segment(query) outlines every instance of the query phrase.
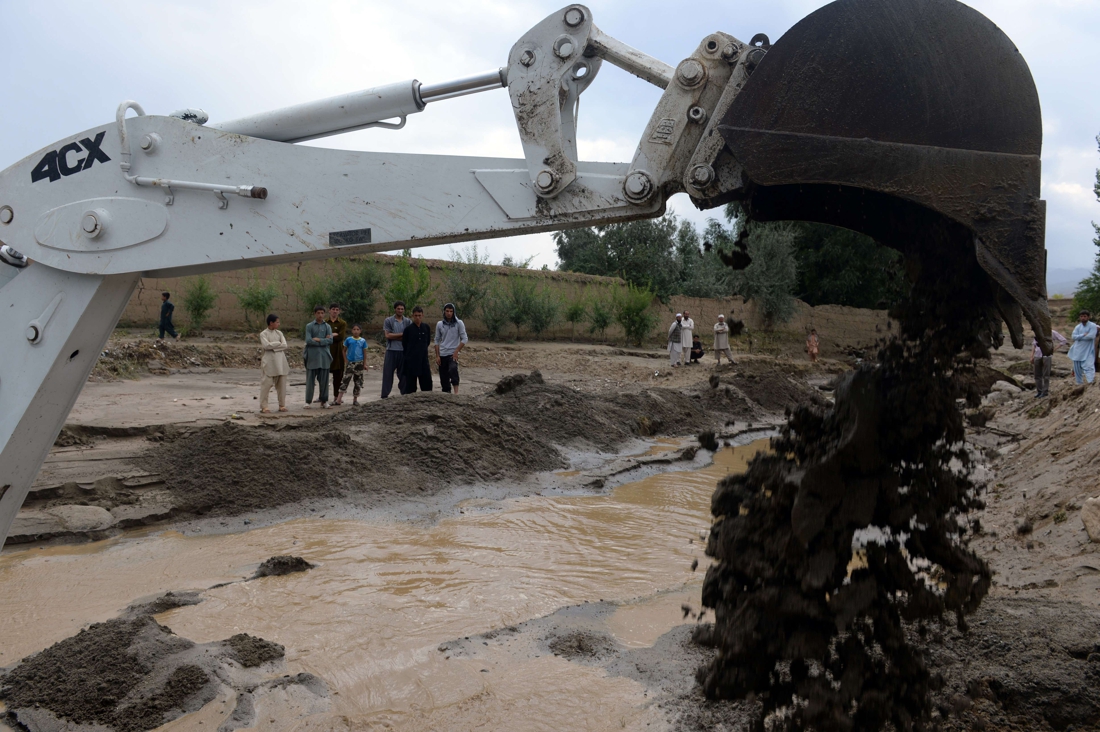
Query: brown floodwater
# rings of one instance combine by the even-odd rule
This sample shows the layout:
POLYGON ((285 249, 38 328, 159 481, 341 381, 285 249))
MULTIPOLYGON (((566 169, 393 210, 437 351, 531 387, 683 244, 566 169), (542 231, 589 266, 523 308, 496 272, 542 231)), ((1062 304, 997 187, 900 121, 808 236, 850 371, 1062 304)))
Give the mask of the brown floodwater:
MULTIPOLYGON (((768 440, 720 450, 711 466, 697 471, 661 474, 621 486, 602 496, 528 497, 492 503, 471 501, 464 513, 431 526, 306 518, 235 534, 190 537, 169 530, 82 545, 12 551, 0 555, 0 668, 72 635, 88 624, 112 618, 133 600, 173 590, 204 590, 202 604, 164 612, 156 619, 179 635, 203 644, 245 631, 286 646, 286 673, 312 672, 326 681, 333 693, 326 703, 307 708, 290 696, 269 695, 260 706, 257 730, 370 729, 621 729, 662 723, 639 683, 549 655, 519 659, 500 653, 484 658, 448 658, 437 649, 441 643, 546 615, 564 606, 603 599, 619 605, 606 622, 608 631, 627 647, 647 646, 682 620, 681 603, 697 604, 704 568, 691 572, 692 559, 705 560, 700 535, 708 530, 710 501, 718 477, 742 470, 768 440), (296 554, 319 566, 309 572, 242 582, 262 560, 277 554, 296 554)), ((232 699, 227 695, 163 729, 214 729, 232 709, 232 699)))

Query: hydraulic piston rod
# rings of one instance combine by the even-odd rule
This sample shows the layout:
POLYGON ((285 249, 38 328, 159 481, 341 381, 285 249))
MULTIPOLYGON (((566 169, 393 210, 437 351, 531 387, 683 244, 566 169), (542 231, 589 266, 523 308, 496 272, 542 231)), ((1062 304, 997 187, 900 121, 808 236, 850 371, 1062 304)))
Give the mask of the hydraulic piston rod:
POLYGON ((399 129, 404 126, 407 115, 422 111, 427 103, 505 87, 505 69, 499 69, 474 76, 438 84, 422 85, 418 80, 410 80, 336 96, 210 125, 214 129, 273 141, 295 143, 372 127, 399 129))

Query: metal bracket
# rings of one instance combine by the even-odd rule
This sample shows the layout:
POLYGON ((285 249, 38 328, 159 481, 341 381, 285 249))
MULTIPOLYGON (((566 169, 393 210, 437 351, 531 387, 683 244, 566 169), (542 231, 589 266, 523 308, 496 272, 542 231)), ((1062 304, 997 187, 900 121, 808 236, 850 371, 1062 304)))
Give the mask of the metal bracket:
POLYGON ((45 328, 60 304, 64 299, 64 293, 62 292, 57 294, 39 317, 31 321, 28 325, 25 333, 28 341, 33 345, 41 342, 43 337, 45 328))

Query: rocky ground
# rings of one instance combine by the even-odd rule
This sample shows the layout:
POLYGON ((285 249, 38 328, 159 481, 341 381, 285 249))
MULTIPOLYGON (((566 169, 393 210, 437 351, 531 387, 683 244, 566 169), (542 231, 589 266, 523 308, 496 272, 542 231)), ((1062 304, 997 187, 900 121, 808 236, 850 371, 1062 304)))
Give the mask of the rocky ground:
MULTIPOLYGON (((363 406, 323 412, 301 410, 301 386, 292 388, 290 415, 257 415, 256 347, 231 340, 182 346, 122 338, 110 346, 18 519, 10 542, 80 541, 154 523, 205 531, 239 530, 244 524, 277 521, 340 505, 350 512, 402 506, 406 516, 428 520, 469 491, 593 491, 696 457, 693 449, 626 461, 613 455, 646 436, 695 434, 708 428, 726 436, 775 424, 793 402, 827 402, 833 380, 852 365, 741 355, 735 367, 669 369, 663 352, 567 344, 476 345, 465 354, 462 395, 426 394, 379 401, 377 368, 369 372, 363 406)), ((1050 399, 1035 400, 1025 351, 1008 348, 995 353, 981 410, 971 411, 969 437, 987 493, 974 546, 994 569, 994 587, 965 634, 949 626, 931 629, 923 640, 945 684, 935 703, 948 729, 1100 729, 1100 544, 1089 540, 1089 499, 1100 495, 1100 388, 1073 385, 1065 355, 1057 356, 1050 399)), ((199 600, 182 597, 156 598, 25 660, 0 679, 0 695, 10 709, 24 708, 32 729, 51 729, 46 715, 63 715, 91 729, 143 729, 209 702, 210 678, 233 679, 241 727, 251 725, 249 695, 266 693, 239 655, 258 652, 273 669, 281 662, 260 639, 237 638, 204 645, 176 637, 149 617, 174 603, 199 600)), ((693 672, 713 651, 692 641, 696 617, 644 648, 621 648, 606 631, 608 608, 594 603, 439 647, 442 654, 555 654, 645 683, 675 729, 743 729, 751 709, 703 701, 695 685, 693 672)), ((300 696, 324 705, 324 681, 294 677, 300 696)))

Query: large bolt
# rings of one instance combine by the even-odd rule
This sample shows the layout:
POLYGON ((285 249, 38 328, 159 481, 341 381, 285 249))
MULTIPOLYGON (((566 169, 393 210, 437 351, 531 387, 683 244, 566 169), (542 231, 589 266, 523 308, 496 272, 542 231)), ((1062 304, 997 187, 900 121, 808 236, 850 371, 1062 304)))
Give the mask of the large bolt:
POLYGON ((535 181, 535 185, 540 191, 545 192, 552 190, 557 181, 557 176, 551 169, 544 169, 537 174, 535 181))
POLYGON ((697 164, 691 171, 690 179, 693 186, 699 189, 703 188, 710 184, 714 179, 715 175, 713 168, 705 164, 697 164))
POLYGON ((526 67, 529 67, 534 64, 535 60, 535 53, 531 50, 524 50, 519 58, 519 62, 526 67))
POLYGON ((585 19, 584 12, 579 8, 574 7, 567 10, 564 17, 564 20, 567 25, 571 27, 578 27, 585 19))
POLYGON ((740 51, 737 45, 731 42, 723 47, 721 55, 723 59, 731 63, 739 57, 740 51))
POLYGON ((151 133, 144 136, 140 142, 140 148, 147 153, 153 153, 161 139, 159 135, 155 133, 151 133))
POLYGON ((0 223, 5 224, 10 224, 14 217, 13 209, 9 206, 5 205, 5 206, 0 207, 0 223))
POLYGON ((705 77, 705 70, 700 62, 694 59, 688 59, 681 63, 677 71, 677 78, 680 83, 688 87, 692 87, 697 85, 702 82, 705 77))
POLYGON ((567 41, 560 44, 555 50, 557 55, 561 58, 567 58, 573 54, 573 43, 567 41))
POLYGON ((647 199, 652 191, 652 182, 649 175, 643 171, 636 171, 629 174, 624 183, 624 192, 627 198, 635 203, 639 203, 647 199))
POLYGON ((751 74, 763 59, 767 52, 765 49, 757 47, 752 49, 748 54, 746 60, 746 69, 751 74))
POLYGON ((707 118, 707 113, 705 109, 699 106, 692 106, 688 112, 688 117, 691 122, 697 124, 703 124, 707 118))
POLYGON ((85 212, 82 218, 81 227, 84 233, 87 237, 92 239, 96 238, 102 234, 108 222, 109 217, 106 211, 102 209, 93 209, 85 212))

